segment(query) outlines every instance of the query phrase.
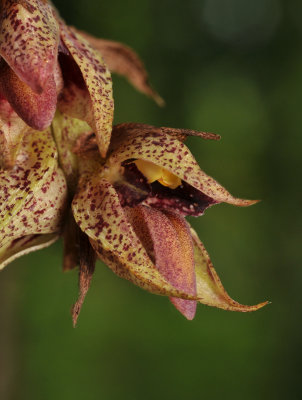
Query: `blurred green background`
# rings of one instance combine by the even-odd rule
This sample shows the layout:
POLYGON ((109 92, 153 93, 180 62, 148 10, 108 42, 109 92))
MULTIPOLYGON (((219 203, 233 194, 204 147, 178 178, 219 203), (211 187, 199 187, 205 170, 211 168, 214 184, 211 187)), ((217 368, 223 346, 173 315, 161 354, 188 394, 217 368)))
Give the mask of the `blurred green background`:
POLYGON ((137 121, 162 126, 183 127, 214 132, 223 135, 220 142, 208 142, 195 138, 190 139, 189 146, 204 170, 228 188, 234 195, 263 200, 258 205, 243 209, 223 205, 215 206, 198 219, 191 219, 207 249, 226 288, 233 298, 245 304, 253 304, 268 299, 273 303, 256 313, 246 314, 234 313, 201 306, 194 321, 188 322, 172 307, 167 298, 152 295, 115 276, 108 268, 99 263, 76 329, 71 328, 70 308, 77 295, 77 271, 63 274, 61 270, 62 247, 61 243, 16 261, 0 274, 0 400, 57 400, 222 399, 301 399, 301 289, 302 285, 301 254, 301 219, 302 78, 301 25, 302 5, 301 1, 273 0, 128 0, 96 1, 90 0, 55 0, 56 5, 67 22, 98 36, 124 42, 136 50, 145 62, 154 86, 166 100, 166 107, 160 109, 149 99, 138 93, 122 78, 114 75, 115 122, 137 121))

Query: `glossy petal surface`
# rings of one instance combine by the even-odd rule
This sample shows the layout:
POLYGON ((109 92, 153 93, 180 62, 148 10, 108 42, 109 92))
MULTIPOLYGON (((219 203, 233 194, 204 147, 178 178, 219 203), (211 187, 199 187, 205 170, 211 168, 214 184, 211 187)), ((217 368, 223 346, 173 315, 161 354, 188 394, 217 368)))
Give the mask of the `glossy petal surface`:
MULTIPOLYGON (((86 120, 95 132, 102 157, 105 155, 109 145, 112 130, 113 112, 112 83, 110 73, 100 54, 91 47, 88 42, 77 33, 68 28, 63 24, 61 24, 61 35, 65 45, 68 50, 81 71, 83 78, 89 93, 91 104, 85 104, 84 107, 91 107, 91 113, 87 113, 88 117, 86 120)), ((73 108, 78 109, 76 88, 72 87, 73 93, 66 93, 64 89, 61 103, 63 106, 62 110, 74 117, 80 118, 83 116, 77 116, 73 108)))
POLYGON ((31 87, 36 93, 41 93, 48 80, 52 77, 57 57, 59 35, 58 24, 53 15, 51 6, 45 0, 24 0, 22 1, 2 0, 1 4, 0 37, 0 54, 20 78, 25 83, 31 87))

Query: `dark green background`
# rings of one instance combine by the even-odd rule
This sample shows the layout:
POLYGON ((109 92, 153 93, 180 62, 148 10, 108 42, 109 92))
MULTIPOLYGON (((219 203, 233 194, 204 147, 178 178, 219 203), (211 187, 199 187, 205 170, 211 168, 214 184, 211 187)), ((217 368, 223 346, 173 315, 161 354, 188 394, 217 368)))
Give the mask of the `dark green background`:
POLYGON ((301 2, 270 0, 128 0, 97 1, 89 0, 58 0, 54 2, 68 23, 102 37, 122 41, 135 49, 145 62, 153 83, 166 101, 166 108, 160 109, 150 100, 137 92, 122 78, 114 76, 115 122, 135 121, 164 126, 181 127, 211 131, 223 135, 220 143, 191 139, 189 145, 204 170, 228 188, 234 195, 263 200, 255 206, 241 209, 226 205, 219 205, 207 211, 205 216, 192 221, 211 256, 217 271, 229 293, 239 302, 251 304, 268 299, 273 303, 256 313, 246 314, 234 313, 201 306, 194 321, 190 323, 175 311, 167 299, 149 294, 118 278, 106 267, 99 263, 76 329, 72 328, 69 311, 77 292, 77 272, 61 273, 62 244, 57 244, 48 249, 16 261, 0 274, 0 400, 50 400, 231 399, 301 399, 301 393, 301 263, 301 149, 302 101, 301 2))

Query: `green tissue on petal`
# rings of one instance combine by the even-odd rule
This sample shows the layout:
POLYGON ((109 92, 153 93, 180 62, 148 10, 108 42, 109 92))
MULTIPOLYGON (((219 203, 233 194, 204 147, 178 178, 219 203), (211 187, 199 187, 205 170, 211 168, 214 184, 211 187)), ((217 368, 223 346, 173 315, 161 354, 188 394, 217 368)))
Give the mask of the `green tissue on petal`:
POLYGON ((63 170, 69 187, 73 190, 76 186, 78 177, 78 158, 73 150, 81 136, 91 132, 91 129, 85 121, 70 117, 57 111, 54 119, 52 123, 52 129, 58 152, 59 156, 60 165, 63 170))
POLYGON ((0 170, 0 213, 0 230, 1 234, 0 251, 0 269, 4 267, 7 263, 18 256, 43 247, 53 242, 61 231, 67 196, 67 186, 63 172, 58 166, 56 147, 51 135, 50 129, 42 132, 32 131, 25 136, 22 149, 19 154, 16 165, 10 170, 0 170))
POLYGON ((15 112, 10 105, 6 99, 0 97, 0 146, 1 150, 0 157, 0 167, 7 168, 11 168, 15 163, 17 156, 22 144, 23 137, 26 132, 31 130, 19 116, 15 112))

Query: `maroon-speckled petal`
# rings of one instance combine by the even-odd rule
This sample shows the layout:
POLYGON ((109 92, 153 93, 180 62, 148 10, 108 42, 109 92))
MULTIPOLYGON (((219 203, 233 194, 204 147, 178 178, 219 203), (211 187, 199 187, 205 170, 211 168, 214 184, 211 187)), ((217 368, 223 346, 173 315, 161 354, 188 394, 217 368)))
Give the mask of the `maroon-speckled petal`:
POLYGON ((248 312, 255 311, 265 306, 268 302, 260 303, 256 305, 250 306, 240 304, 232 299, 227 293, 224 288, 215 270, 207 252, 198 237, 195 231, 191 228, 191 232, 194 245, 194 252, 196 276, 197 292, 198 301, 203 304, 231 311, 248 312))
MULTIPOLYGON (((137 235, 143 244, 153 262, 155 263, 156 267, 165 278, 169 282, 178 289, 194 297, 196 296, 196 287, 193 245, 189 228, 184 219, 172 211, 165 211, 164 213, 156 209, 145 206, 139 206, 132 208, 127 208, 127 215, 137 235)), ((176 298, 171 298, 172 302, 179 311, 188 319, 193 319, 196 311, 196 301, 187 300, 176 298)))
POLYGON ((79 184, 79 190, 72 203, 72 208, 75 219, 79 226, 89 237, 92 245, 100 258, 104 260, 116 274, 153 293, 177 297, 190 298, 190 295, 177 289, 164 278, 152 262, 141 242, 135 233, 119 201, 118 194, 110 183, 107 180, 100 178, 97 174, 81 180, 79 184))
POLYGON ((75 191, 78 179, 78 158, 73 149, 77 143, 78 139, 84 134, 89 132, 91 128, 89 126, 86 122, 75 118, 72 118, 57 111, 52 123, 52 130, 56 143, 60 161, 60 165, 64 172, 71 194, 75 191))
POLYGON ((32 90, 37 93, 41 93, 47 83, 53 76, 57 55, 59 39, 59 33, 58 24, 53 15, 51 6, 47 1, 41 0, 26 0, 20 1, 2 0, 1 5, 0 28, 0 54, 23 82, 30 86, 32 90))
POLYGON ((43 91, 39 94, 34 91, 18 77, 10 67, 2 60, 0 64, 0 89, 1 91, 17 114, 32 128, 41 131, 45 129, 50 125, 55 113, 57 100, 57 92, 55 80, 53 75, 51 75, 44 85, 43 91))
POLYGON ((126 77, 133 86, 138 90, 154 99, 158 105, 163 106, 164 102, 163 100, 150 85, 148 76, 145 67, 137 54, 130 47, 118 42, 109 40, 99 39, 82 31, 78 31, 91 45, 93 47, 102 55, 109 69, 112 73, 116 73, 126 77))
POLYGON ((111 136, 113 116, 112 84, 110 73, 100 54, 90 46, 88 42, 80 35, 66 26, 65 24, 61 23, 61 37, 72 58, 77 65, 80 71, 85 84, 85 88, 78 86, 76 81, 73 85, 67 85, 64 89, 59 104, 60 109, 71 116, 81 119, 87 114, 85 119, 95 132, 100 151, 103 157, 105 157, 109 144, 111 136), (81 111, 84 106, 85 113, 81 111), (89 96, 87 98, 87 89, 89 96), (80 96, 84 96, 82 100, 80 96))
POLYGON ((133 137, 127 135, 124 140, 120 136, 118 145, 110 155, 108 165, 115 165, 123 162, 127 160, 140 159, 151 162, 167 170, 215 201, 217 203, 224 202, 240 206, 247 206, 255 203, 255 201, 246 200, 235 198, 223 187, 216 181, 201 170, 193 156, 187 147, 182 142, 167 134, 158 132, 149 131, 145 131, 140 134, 133 137))
POLYGON ((1 236, 0 245, 0 269, 16 257, 49 244, 56 239, 60 232, 67 199, 67 187, 63 172, 58 166, 56 148, 50 130, 40 132, 34 131, 29 132, 24 138, 20 152, 18 156, 16 165, 11 170, 0 170, 0 232, 1 236))
POLYGON ((158 127, 150 125, 139 123, 134 123, 126 123, 118 124, 113 126, 112 134, 112 138, 109 151, 111 152, 117 149, 126 140, 151 132, 168 135, 171 137, 183 142, 185 141, 188 136, 194 136, 202 138, 206 140, 220 140, 220 136, 216 134, 205 132, 187 129, 181 129, 165 127, 158 127))
POLYGON ((30 129, 20 117, 14 111, 11 106, 6 99, 0 96, 0 146, 1 150, 0 155, 0 167, 6 168, 12 168, 15 163, 16 158, 22 144, 23 137, 26 132, 30 129))

